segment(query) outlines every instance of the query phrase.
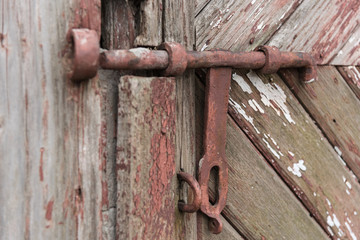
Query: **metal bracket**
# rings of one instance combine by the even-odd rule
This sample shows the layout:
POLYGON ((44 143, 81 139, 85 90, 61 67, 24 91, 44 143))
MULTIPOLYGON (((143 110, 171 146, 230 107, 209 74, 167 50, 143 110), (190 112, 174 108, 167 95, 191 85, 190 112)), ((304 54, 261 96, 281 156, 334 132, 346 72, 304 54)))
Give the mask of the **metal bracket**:
POLYGON ((266 46, 260 46, 252 52, 234 52, 218 50, 201 52, 193 51, 186 51, 184 47, 178 43, 166 42, 159 46, 159 50, 151 50, 144 48, 138 48, 127 50, 107 50, 100 53, 100 49, 96 32, 88 29, 72 29, 71 36, 73 47, 73 66, 69 75, 72 80, 79 81, 95 77, 98 68, 120 70, 132 70, 139 69, 143 70, 156 69, 161 70, 160 74, 166 76, 182 75, 187 68, 209 68, 207 75, 205 113, 204 155, 199 163, 198 182, 192 175, 182 172, 178 173, 178 180, 187 182, 194 192, 194 202, 186 204, 180 201, 178 206, 181 211, 188 212, 195 212, 200 210, 211 218, 209 225, 211 231, 216 234, 221 232, 223 226, 219 216, 226 204, 228 185, 228 167, 225 153, 227 112, 231 79, 232 68, 256 69, 265 74, 275 73, 281 68, 303 68, 303 82, 308 83, 317 80, 317 75, 315 62, 310 54, 299 52, 281 52, 276 47, 266 46), (210 173, 213 168, 217 168, 219 176, 218 190, 218 196, 214 205, 209 202, 208 187, 210 173))

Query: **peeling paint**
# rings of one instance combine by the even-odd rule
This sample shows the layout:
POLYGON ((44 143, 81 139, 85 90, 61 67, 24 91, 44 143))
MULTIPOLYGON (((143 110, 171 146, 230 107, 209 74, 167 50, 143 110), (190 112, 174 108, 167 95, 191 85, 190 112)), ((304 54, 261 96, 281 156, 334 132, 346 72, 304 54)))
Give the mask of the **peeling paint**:
POLYGON ((244 119, 250 123, 253 127, 257 133, 258 134, 260 134, 260 131, 255 127, 254 122, 252 117, 248 116, 244 110, 243 110, 241 106, 230 97, 229 99, 229 103, 231 107, 232 106, 238 114, 242 115, 244 119))
POLYGON ((263 82, 254 71, 250 71, 247 75, 251 82, 256 88, 260 93, 261 97, 261 100, 265 106, 270 107, 272 107, 277 114, 279 116, 280 116, 282 111, 284 116, 287 120, 289 123, 296 124, 292 117, 291 116, 290 112, 286 104, 286 98, 287 98, 284 91, 275 83, 263 83, 263 82))
POLYGON ((267 147, 273 154, 274 155, 279 159, 280 159, 280 155, 278 154, 276 150, 275 150, 270 146, 269 142, 267 142, 263 137, 262 139, 265 143, 267 147))
POLYGON ((294 163, 292 169, 289 165, 288 169, 287 167, 288 171, 289 171, 295 175, 295 176, 300 177, 302 176, 302 172, 301 174, 300 170, 304 172, 305 172, 307 168, 306 167, 304 164, 304 160, 299 160, 299 162, 298 163, 294 163))
POLYGON ((232 76, 232 80, 234 80, 242 90, 243 91, 249 94, 253 93, 252 92, 250 85, 248 84, 247 83, 243 78, 243 77, 235 73, 233 73, 232 76))
POLYGON ((263 108, 259 105, 255 99, 252 99, 248 100, 248 102, 250 106, 251 107, 256 111, 258 111, 263 114, 264 112, 263 108))
POLYGON ((203 51, 209 46, 205 43, 201 49, 200 51, 203 51))
POLYGON ((353 240, 357 240, 357 238, 353 232, 350 226, 346 221, 345 224, 345 225, 349 232, 351 237, 353 240))

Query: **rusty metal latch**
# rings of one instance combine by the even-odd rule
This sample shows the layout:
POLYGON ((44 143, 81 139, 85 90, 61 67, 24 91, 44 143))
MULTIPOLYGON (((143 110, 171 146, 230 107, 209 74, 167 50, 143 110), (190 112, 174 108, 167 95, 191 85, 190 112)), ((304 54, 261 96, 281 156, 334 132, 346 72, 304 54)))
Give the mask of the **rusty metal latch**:
POLYGON ((98 68, 119 70, 154 69, 161 70, 161 76, 174 76, 183 74, 187 68, 209 68, 207 75, 206 88, 204 144, 204 155, 199 164, 198 180, 188 173, 182 172, 178 173, 178 180, 187 182, 193 191, 194 199, 192 203, 179 202, 178 206, 181 211, 188 212, 195 212, 200 210, 210 217, 209 228, 214 233, 220 233, 222 229, 220 215, 226 204, 228 185, 228 167, 225 153, 227 112, 231 79, 232 68, 256 69, 265 74, 275 73, 281 68, 303 68, 302 77, 305 84, 317 80, 317 75, 315 62, 310 54, 299 52, 281 52, 276 47, 266 46, 261 46, 250 52, 233 52, 220 50, 206 51, 187 51, 180 43, 166 42, 159 46, 158 50, 151 50, 143 48, 138 48, 127 50, 108 50, 100 52, 98 36, 96 32, 88 29, 73 29, 70 34, 73 45, 72 68, 68 76, 76 82, 94 77, 97 73, 98 68), (217 168, 218 174, 217 198, 215 203, 211 204, 209 200, 208 185, 210 173, 213 168, 217 168))

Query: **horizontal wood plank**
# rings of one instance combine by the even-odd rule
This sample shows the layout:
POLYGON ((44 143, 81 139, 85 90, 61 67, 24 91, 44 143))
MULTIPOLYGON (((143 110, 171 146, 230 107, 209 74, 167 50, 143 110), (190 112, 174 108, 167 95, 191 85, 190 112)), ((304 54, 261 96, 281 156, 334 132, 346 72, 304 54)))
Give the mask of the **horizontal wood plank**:
MULTIPOLYGON (((307 211, 282 181, 275 172, 266 162, 246 136, 239 128, 233 120, 229 116, 227 127, 226 155, 229 166, 229 189, 227 203, 223 213, 226 219, 247 239, 260 239, 264 237, 268 239, 328 239, 325 233, 319 226, 309 215, 307 211)), ((203 127, 203 114, 204 93, 199 83, 197 94, 197 132, 197 145, 202 147, 203 127)), ((198 158, 203 154, 199 151, 198 158)))
POLYGON ((360 231, 360 218, 358 214, 360 207, 358 203, 360 196, 360 187, 354 174, 345 167, 341 159, 291 92, 278 75, 259 76, 252 71, 245 75, 239 74, 233 74, 233 83, 231 88, 230 111, 231 115, 282 178, 303 203, 322 227, 326 231, 335 238, 351 238, 352 234, 359 237, 360 231))
POLYGON ((277 29, 281 27, 286 20, 299 5, 302 0, 281 1, 283 0, 270 0, 272 1, 260 0, 256 1, 252 0, 239 1, 233 0, 227 1, 217 0, 213 0, 205 5, 206 2, 199 3, 202 8, 201 12, 195 17, 196 39, 196 48, 198 51, 203 50, 208 50, 214 48, 219 48, 236 51, 240 51, 251 50, 257 46, 266 42, 277 29))
POLYGON ((341 158, 343 159, 359 179, 360 177, 360 119, 359 115, 360 111, 360 102, 340 74, 335 66, 318 66, 318 80, 310 84, 304 84, 299 78, 297 72, 281 71, 281 76, 295 95, 300 101, 317 123, 341 158))
MULTIPOLYGON (((328 64, 338 53, 343 47, 344 43, 349 42, 353 32, 357 27, 359 22, 360 6, 360 2, 357 0, 339 1, 327 0, 322 1, 304 0, 287 21, 274 35, 267 44, 278 47, 282 50, 291 51, 303 51, 311 53, 319 64, 328 64)), ((337 64, 345 65, 346 64, 354 64, 346 58, 343 62, 337 61, 337 64)), ((359 55, 353 57, 358 59, 359 55)))

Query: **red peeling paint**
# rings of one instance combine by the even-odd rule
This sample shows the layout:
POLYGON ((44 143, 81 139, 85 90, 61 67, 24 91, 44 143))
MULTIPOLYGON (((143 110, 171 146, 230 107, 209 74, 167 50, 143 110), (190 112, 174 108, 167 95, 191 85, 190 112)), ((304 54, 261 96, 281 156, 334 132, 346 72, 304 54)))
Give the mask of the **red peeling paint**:
POLYGON ((52 212, 53 208, 54 200, 50 200, 52 201, 48 202, 46 209, 45 218, 46 220, 50 221, 52 217, 52 212))

